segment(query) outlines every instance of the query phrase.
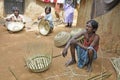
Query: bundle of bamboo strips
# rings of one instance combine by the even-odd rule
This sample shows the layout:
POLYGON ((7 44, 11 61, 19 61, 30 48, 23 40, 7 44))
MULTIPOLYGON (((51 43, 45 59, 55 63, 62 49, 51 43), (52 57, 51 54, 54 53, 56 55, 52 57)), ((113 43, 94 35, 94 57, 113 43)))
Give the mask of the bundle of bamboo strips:
POLYGON ((103 72, 99 74, 92 77, 86 80, 104 80, 111 76, 112 74, 111 73, 103 72))
POLYGON ((110 60, 117 73, 117 80, 120 80, 120 63, 119 65, 120 61, 120 57, 118 58, 114 58, 116 57, 110 59, 110 60))

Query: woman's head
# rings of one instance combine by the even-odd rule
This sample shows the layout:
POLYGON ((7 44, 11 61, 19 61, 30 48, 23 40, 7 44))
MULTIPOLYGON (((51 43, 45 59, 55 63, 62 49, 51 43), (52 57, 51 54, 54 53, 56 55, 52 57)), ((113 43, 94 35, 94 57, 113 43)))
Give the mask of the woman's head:
POLYGON ((18 7, 13 7, 12 10, 15 15, 15 16, 19 15, 19 11, 18 7))
POLYGON ((47 14, 51 13, 51 7, 47 6, 46 5, 45 12, 47 14))
POLYGON ((85 29, 92 28, 93 32, 97 32, 96 31, 98 27, 98 22, 94 20, 90 20, 86 23, 86 27, 88 28, 85 29))

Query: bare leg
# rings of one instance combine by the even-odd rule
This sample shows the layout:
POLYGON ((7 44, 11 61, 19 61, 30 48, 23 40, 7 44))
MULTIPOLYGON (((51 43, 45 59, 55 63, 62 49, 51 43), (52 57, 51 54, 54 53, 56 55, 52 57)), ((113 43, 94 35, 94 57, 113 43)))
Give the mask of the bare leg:
POLYGON ((72 27, 72 23, 69 23, 69 27, 71 28, 72 27))
POLYGON ((88 50, 88 55, 89 61, 87 65, 87 71, 90 72, 92 71, 92 67, 93 55, 93 50, 88 50))
POLYGON ((75 44, 71 44, 70 46, 71 58, 65 65, 68 66, 76 63, 75 54, 75 44))

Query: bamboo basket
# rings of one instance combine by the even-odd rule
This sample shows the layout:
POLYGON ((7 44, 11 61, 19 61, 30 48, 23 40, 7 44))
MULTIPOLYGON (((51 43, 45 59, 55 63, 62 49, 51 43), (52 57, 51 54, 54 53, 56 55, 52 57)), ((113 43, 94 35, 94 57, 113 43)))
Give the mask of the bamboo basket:
POLYGON ((54 38, 54 43, 56 47, 60 47, 65 45, 71 37, 70 33, 62 31, 63 32, 59 32, 54 38))
MULTIPOLYGON (((73 29, 70 33, 72 37, 73 36, 79 33, 84 29, 81 28, 77 28, 73 29)), ((84 40, 84 36, 81 37, 77 39, 77 40, 81 42, 83 45, 84 40)))
POLYGON ((26 60, 26 64, 28 69, 33 72, 42 72, 48 69, 51 63, 52 59, 53 58, 49 55, 45 54, 36 54, 38 55, 33 55, 27 58, 26 60))
POLYGON ((50 30, 49 22, 43 19, 41 19, 38 25, 38 27, 40 34, 44 35, 45 36, 49 34, 50 30))
POLYGON ((8 30, 12 32, 16 32, 20 31, 24 28, 24 24, 21 22, 7 22, 7 24, 6 25, 8 30))

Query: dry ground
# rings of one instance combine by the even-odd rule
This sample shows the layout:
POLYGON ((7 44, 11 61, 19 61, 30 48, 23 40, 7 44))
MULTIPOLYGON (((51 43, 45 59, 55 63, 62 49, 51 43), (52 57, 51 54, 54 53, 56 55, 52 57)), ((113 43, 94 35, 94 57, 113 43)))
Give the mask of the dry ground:
MULTIPOLYGON (((54 58, 52 59, 52 63, 48 70, 40 73, 33 73, 26 68, 24 58, 29 56, 33 54, 43 54, 47 53, 49 54, 53 54, 53 56, 60 54, 60 52, 64 49, 62 48, 58 48, 54 46, 54 38, 57 33, 61 31, 71 32, 70 31, 76 27, 70 28, 65 28, 64 25, 62 25, 56 26, 53 32, 47 36, 43 36, 39 34, 35 31, 26 31, 26 29, 23 30, 23 31, 16 33, 11 33, 7 31, 5 27, 1 25, 0 28, 0 80, 16 80, 15 77, 16 75, 17 80, 86 80, 91 77, 101 73, 107 71, 107 73, 111 73, 112 75, 108 78, 105 80, 116 80, 116 73, 111 63, 110 62, 110 58, 113 57, 118 56, 118 55, 114 53, 106 52, 101 47, 102 46, 106 45, 105 44, 104 42, 100 44, 100 48, 99 47, 98 54, 98 58, 93 63, 93 70, 91 73, 87 72, 86 72, 85 68, 81 69, 77 67, 77 64, 72 65, 68 67, 65 67, 64 65, 66 61, 70 58, 70 53, 68 50, 68 54, 65 58, 61 56, 56 58, 54 58), (11 69, 15 76, 11 73, 9 69, 11 69)), ((75 15, 75 19, 77 16, 78 15, 75 15)), ((29 24, 26 26, 29 27, 29 24)), ((74 23, 76 22, 75 20, 74 23)), ((100 80, 99 78, 98 80, 100 80)))
MULTIPOLYGON (((70 52, 68 52, 68 56, 66 58, 60 57, 54 58, 52 59, 52 63, 48 70, 44 72, 38 73, 33 73, 28 70, 26 66, 25 68, 25 63, 24 58, 32 54, 43 53, 41 54, 47 53, 52 54, 52 48, 53 50, 53 55, 61 54, 60 53, 63 48, 58 48, 54 46, 54 37, 57 33, 61 31, 65 31, 69 32, 74 28, 66 28, 62 26, 56 27, 54 31, 50 34, 47 36, 43 36, 39 34, 35 34, 37 33, 33 31, 31 32, 27 32, 24 30, 20 32, 16 33, 9 33, 4 26, 0 26, 0 80, 16 80, 12 73, 10 72, 9 68, 13 71, 18 80, 84 80, 88 79, 88 78, 101 73, 105 71, 109 72, 107 73, 112 73, 112 75, 107 79, 105 80, 116 80, 116 74, 114 69, 112 65, 109 60, 112 57, 117 55, 110 53, 105 53, 100 46, 98 53, 98 57, 96 61, 94 61, 93 66, 94 70, 90 73, 86 72, 85 68, 81 69, 80 70, 77 66, 77 64, 72 65, 68 67, 65 67, 64 65, 66 61, 70 58, 70 52)), ((99 44, 102 45, 104 44, 99 44)))

